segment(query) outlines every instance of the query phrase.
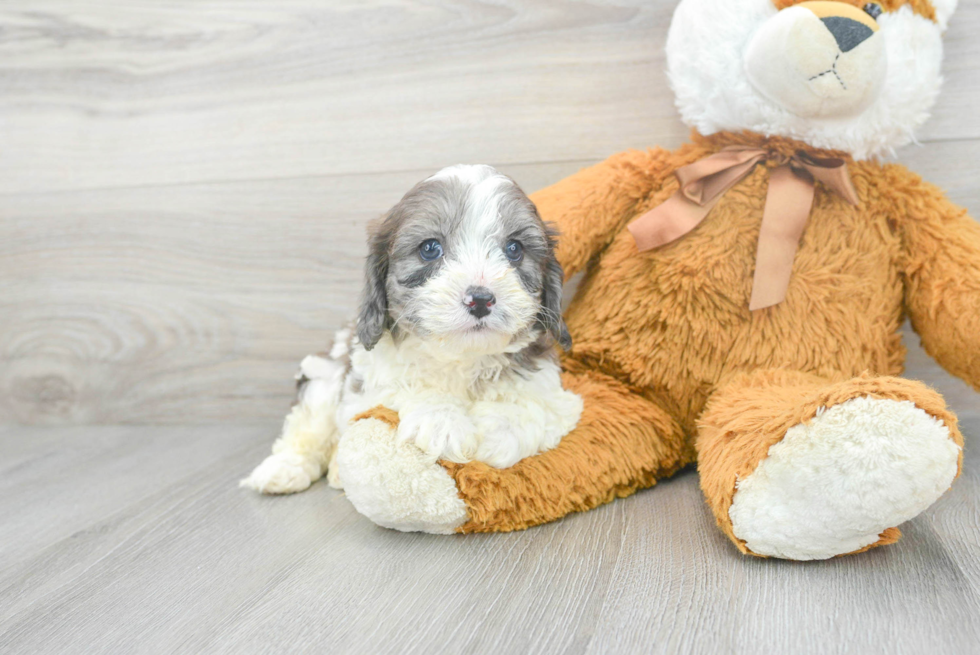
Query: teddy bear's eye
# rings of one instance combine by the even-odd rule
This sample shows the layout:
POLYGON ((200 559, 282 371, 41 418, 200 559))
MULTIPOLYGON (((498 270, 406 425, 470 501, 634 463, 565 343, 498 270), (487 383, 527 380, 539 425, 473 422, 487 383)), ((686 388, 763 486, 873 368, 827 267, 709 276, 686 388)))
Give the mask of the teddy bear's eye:
POLYGON ((877 3, 868 3, 863 6, 863 10, 874 19, 877 20, 883 11, 881 6, 877 3))

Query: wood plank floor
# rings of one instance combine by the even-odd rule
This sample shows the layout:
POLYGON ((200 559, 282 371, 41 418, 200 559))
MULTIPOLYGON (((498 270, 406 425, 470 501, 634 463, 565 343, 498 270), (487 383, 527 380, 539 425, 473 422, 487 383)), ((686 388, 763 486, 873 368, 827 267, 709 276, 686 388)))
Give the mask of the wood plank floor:
MULTIPOLYGON (((353 313, 361 271, 364 224, 433 170, 454 162, 493 163, 532 192, 620 149, 680 145, 688 130, 678 121, 665 75, 663 46, 675 0, 197 0, 0 2, 0 590, 0 653, 322 652, 335 653, 980 653, 980 396, 932 363, 909 332, 909 375, 937 387, 960 415, 967 442, 964 474, 936 505, 907 525, 900 543, 859 556, 806 564, 744 558, 716 531, 691 471, 631 498, 515 535, 437 537, 386 532, 357 515, 342 494, 321 485, 292 498, 261 498, 235 485, 266 453, 290 399, 296 362, 353 313)), ((898 158, 980 217, 980 38, 980 3, 963 0, 946 36, 945 86, 930 121, 898 158)))
MULTIPOLYGON (((397 533, 376 527, 356 513, 342 494, 321 484, 293 497, 267 498, 237 488, 236 481, 267 453, 274 422, 237 426, 15 427, 0 433, 0 653, 261 652, 400 653, 971 653, 980 640, 980 448, 967 448, 964 474, 933 508, 904 526, 900 543, 857 556, 811 564, 742 557, 719 532, 703 502, 694 472, 686 472, 634 497, 520 533, 447 537, 397 533)), ((963 428, 972 442, 980 435, 980 413, 963 413, 963 428)))
MULTIPOLYGON (((173 423, 239 421, 277 417, 290 400, 292 375, 301 356, 322 348, 328 330, 348 321, 357 299, 366 220, 384 213, 413 183, 445 165, 461 162, 494 164, 533 191, 622 149, 680 145, 689 132, 678 119, 664 71, 664 42, 675 0, 355 0, 199 1, 153 0, 110 3, 72 0, 0 3, 0 326, 0 421, 39 424, 173 423)), ((898 157, 980 217, 980 124, 973 119, 980 95, 980 3, 963 1, 946 35, 945 84, 932 118, 898 157)))

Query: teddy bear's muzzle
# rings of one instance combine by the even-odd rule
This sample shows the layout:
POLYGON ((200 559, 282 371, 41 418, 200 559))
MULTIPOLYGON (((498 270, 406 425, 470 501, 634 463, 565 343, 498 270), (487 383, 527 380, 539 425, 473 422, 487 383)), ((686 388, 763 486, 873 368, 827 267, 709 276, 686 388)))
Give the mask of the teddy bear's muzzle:
POLYGON ((872 10, 863 10, 843 2, 814 1, 801 3, 780 11, 766 22, 750 40, 745 62, 748 78, 760 93, 786 110, 805 118, 826 118, 847 116, 860 112, 872 103, 879 93, 887 68, 884 40, 872 10))

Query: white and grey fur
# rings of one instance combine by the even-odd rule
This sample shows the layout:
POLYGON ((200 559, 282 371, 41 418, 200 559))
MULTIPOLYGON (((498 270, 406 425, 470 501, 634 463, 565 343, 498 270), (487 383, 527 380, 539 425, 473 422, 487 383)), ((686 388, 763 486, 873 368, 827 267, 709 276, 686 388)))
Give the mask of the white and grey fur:
POLYGON ((567 349, 572 343, 561 315, 563 272, 555 257, 556 236, 515 182, 488 166, 452 166, 424 180, 407 193, 371 231, 364 292, 356 325, 339 331, 329 354, 309 356, 301 363, 299 396, 270 455, 242 484, 268 494, 301 491, 328 471, 331 484, 341 488, 343 475, 335 460, 336 446, 353 417, 380 405, 399 412, 398 440, 415 444, 433 461, 441 459, 457 462, 481 461, 501 469, 554 446, 577 424, 582 408, 581 398, 562 388, 555 344, 567 349), (438 239, 443 255, 428 262, 419 253, 423 242, 438 239), (504 249, 516 240, 524 252, 519 261, 509 259, 504 249))

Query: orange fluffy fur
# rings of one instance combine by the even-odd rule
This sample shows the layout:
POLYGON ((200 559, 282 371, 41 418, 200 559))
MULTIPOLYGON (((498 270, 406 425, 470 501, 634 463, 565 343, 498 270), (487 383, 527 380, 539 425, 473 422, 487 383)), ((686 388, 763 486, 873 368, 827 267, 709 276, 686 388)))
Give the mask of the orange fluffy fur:
MULTIPOLYGON (((748 549, 733 536, 728 512, 737 476, 749 475, 768 450, 794 424, 812 419, 818 409, 861 396, 908 400, 944 422, 959 445, 963 440, 941 397, 920 383, 899 379, 905 354, 898 329, 908 315, 931 356, 977 389, 980 382, 980 226, 933 187, 901 166, 852 161, 843 153, 819 153, 798 142, 749 134, 724 133, 706 137, 695 134, 692 142, 672 152, 661 149, 624 152, 541 191, 533 197, 544 219, 556 223, 562 233, 558 254, 568 276, 586 272, 566 317, 575 345, 565 358, 565 384, 586 400, 581 424, 554 449, 501 471, 480 463, 444 464, 471 512, 460 532, 519 530, 625 496, 697 461, 705 497, 722 528, 744 552, 748 549), (798 149, 845 158, 862 203, 855 208, 818 184, 811 215, 796 257, 786 301, 752 313, 748 309, 758 233, 769 175, 762 165, 727 193, 698 228, 672 244, 640 254, 624 226, 677 191, 674 170, 733 144, 762 146, 790 154, 798 149)), ((879 545, 897 540, 898 530, 885 530, 879 545)))

